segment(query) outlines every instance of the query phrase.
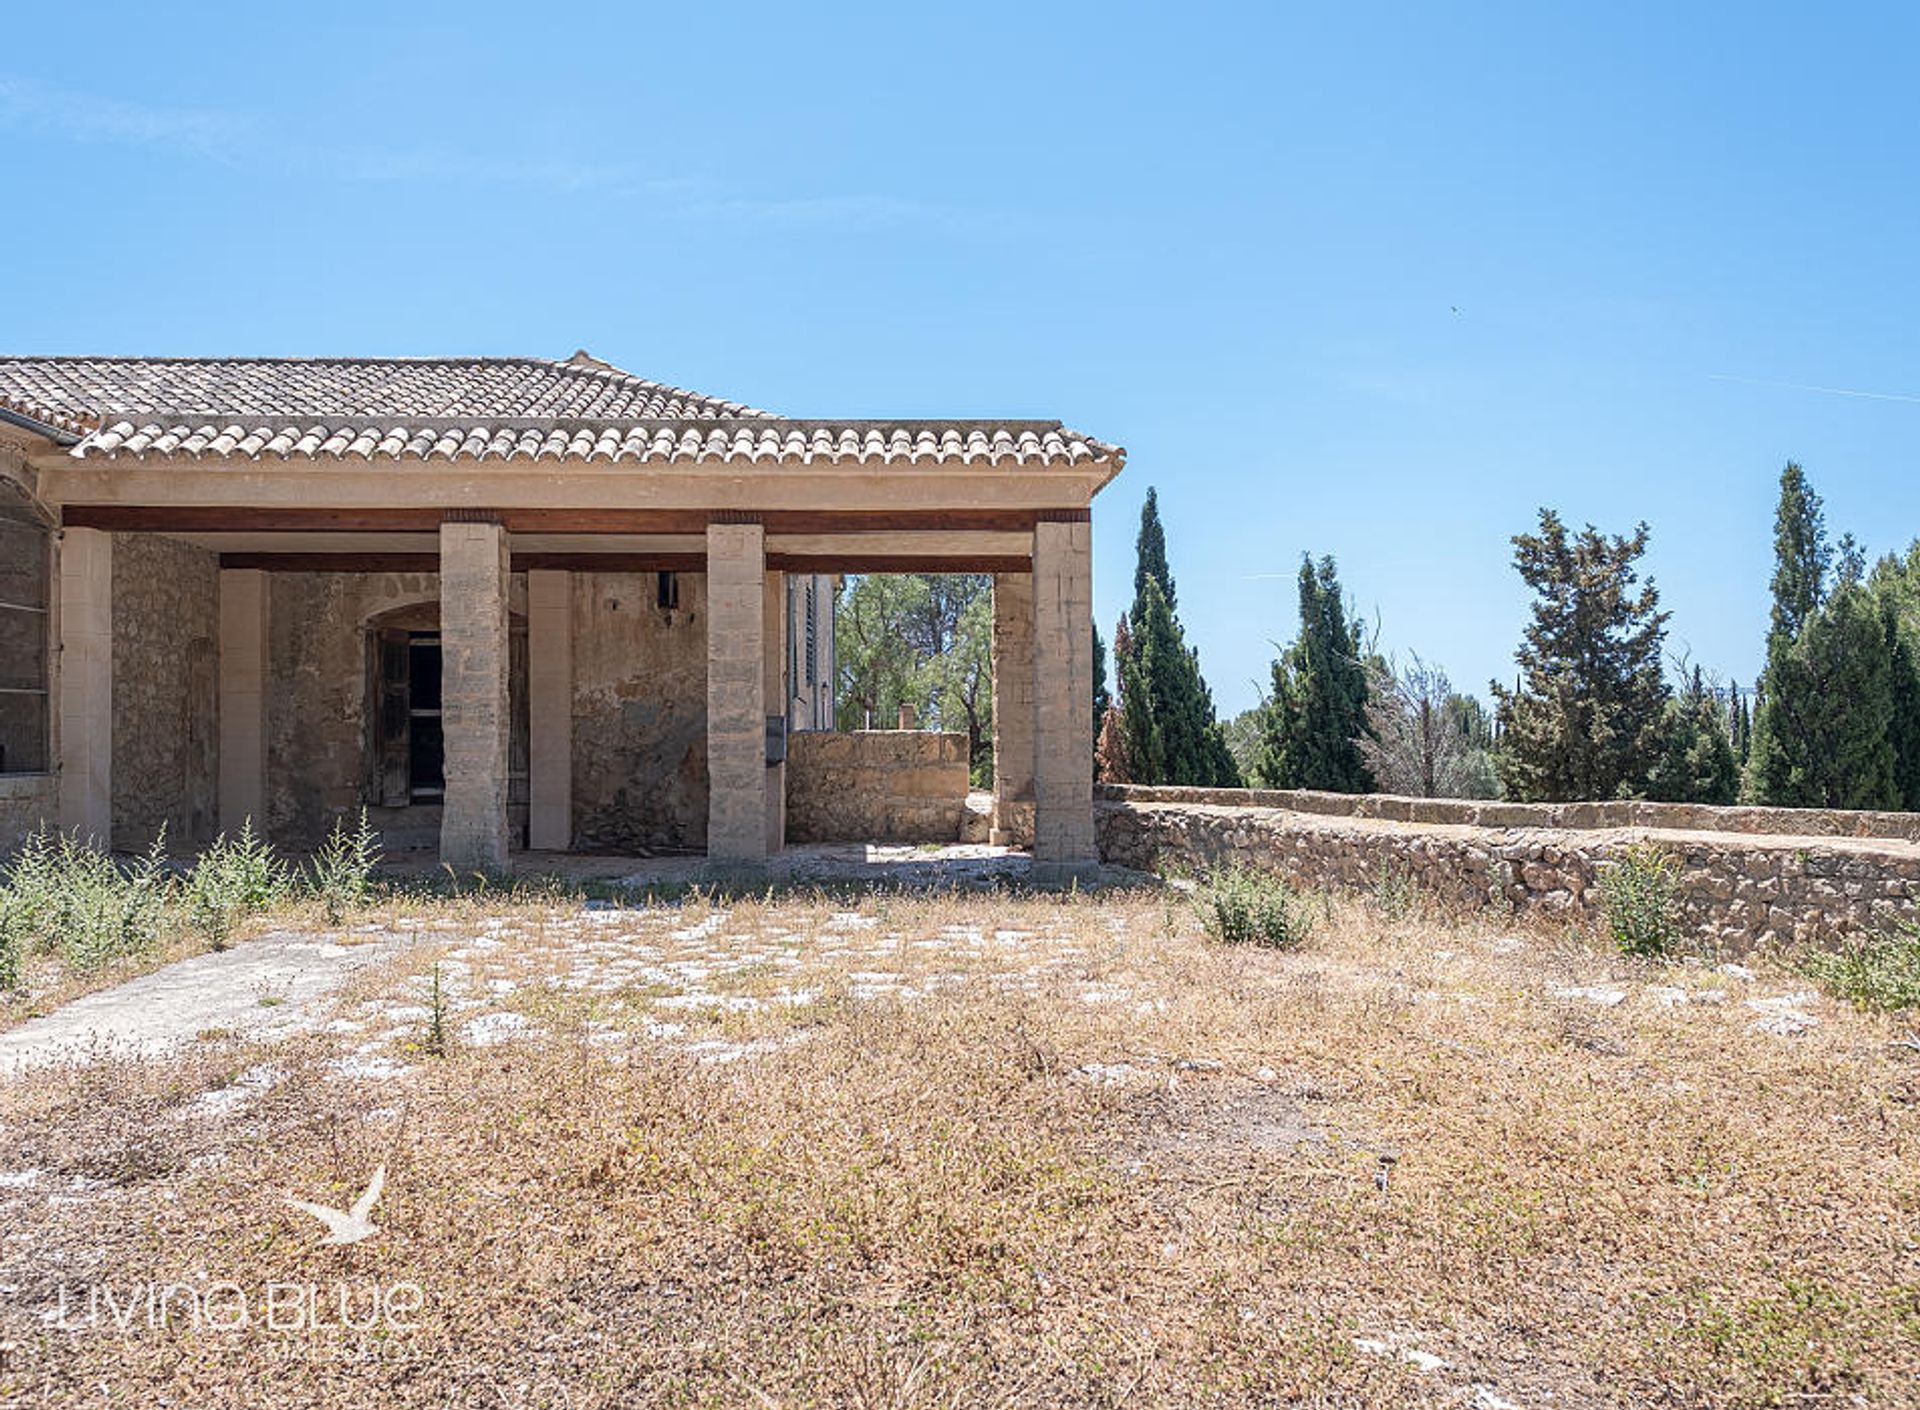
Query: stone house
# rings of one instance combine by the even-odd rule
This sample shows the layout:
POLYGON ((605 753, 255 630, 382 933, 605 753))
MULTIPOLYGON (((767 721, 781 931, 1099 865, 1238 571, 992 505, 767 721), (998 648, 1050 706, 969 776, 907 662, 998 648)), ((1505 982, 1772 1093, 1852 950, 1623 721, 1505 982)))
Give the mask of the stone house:
MULTIPOLYGON (((0 849, 44 821, 134 849, 165 827, 177 846, 197 846, 250 818, 280 845, 312 847, 339 817, 369 808, 393 845, 426 842, 457 868, 506 869, 511 849, 694 850, 749 869, 785 843, 789 749, 832 723, 832 580, 851 572, 962 571, 994 575, 996 833, 1032 844, 1038 865, 1070 868, 1092 861, 1090 500, 1124 463, 1122 450, 1041 420, 795 420, 644 380, 580 353, 571 358, 289 359, 0 358, 0 849)), ((863 774, 899 770, 898 741, 863 774)))

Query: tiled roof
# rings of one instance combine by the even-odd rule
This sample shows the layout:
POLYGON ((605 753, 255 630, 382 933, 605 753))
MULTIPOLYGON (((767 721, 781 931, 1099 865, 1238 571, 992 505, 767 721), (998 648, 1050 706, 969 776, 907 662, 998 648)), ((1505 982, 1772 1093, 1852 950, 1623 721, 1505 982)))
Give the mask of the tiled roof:
POLYGON ((72 437, 75 456, 243 459, 537 459, 659 464, 698 460, 785 464, 1005 464, 1121 462, 1125 452, 1047 421, 801 421, 648 381, 578 353, 575 358, 285 359, 0 358, 0 409, 72 437))

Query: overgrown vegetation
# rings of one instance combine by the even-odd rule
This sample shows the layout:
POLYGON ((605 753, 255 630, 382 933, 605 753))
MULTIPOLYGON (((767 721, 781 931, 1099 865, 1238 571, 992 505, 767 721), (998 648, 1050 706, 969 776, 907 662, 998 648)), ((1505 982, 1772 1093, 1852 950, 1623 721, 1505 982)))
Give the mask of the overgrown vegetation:
POLYGON ((330 924, 339 924, 348 912, 365 903, 373 873, 380 861, 379 834, 370 826, 367 809, 363 806, 353 832, 347 832, 344 819, 337 819, 325 843, 312 861, 311 886, 330 924))
POLYGON ((165 857, 163 833, 144 856, 125 865, 70 836, 42 831, 28 838, 5 870, 4 894, 13 985, 17 985, 27 952, 38 950, 57 955, 69 970, 86 973, 124 956, 140 953, 156 943, 166 928, 168 895, 172 883, 165 857))
POLYGON ((354 830, 339 822, 305 876, 287 862, 247 822, 236 835, 222 835, 185 869, 167 856, 164 829, 145 854, 131 860, 117 858, 69 834, 43 830, 32 834, 0 869, 0 991, 17 992, 27 983, 29 963, 36 954, 53 957, 68 974, 91 974, 116 961, 156 952, 174 936, 198 936, 213 950, 225 949, 245 920, 309 898, 318 901, 331 925, 368 901, 379 857, 378 838, 363 812, 354 830))
POLYGON ((1601 871, 1600 884, 1609 935, 1623 953, 1643 957, 1662 957, 1676 952, 1682 935, 1677 897, 1678 862, 1671 854, 1650 843, 1638 843, 1628 848, 1621 858, 1601 871))
POLYGON ((1314 925, 1314 905, 1303 894, 1272 873, 1235 864, 1213 870, 1200 882, 1193 899, 1207 934, 1229 944, 1248 944, 1281 949, 1297 948, 1307 940, 1314 925))
POLYGON ((254 833, 249 818, 235 837, 223 834, 198 857, 185 881, 183 901, 190 921, 216 951, 226 947, 237 924, 247 916, 265 911, 288 899, 293 889, 292 875, 265 840, 254 833))
POLYGON ((1803 957, 1800 967, 1807 975, 1838 996, 1864 1010, 1886 1012, 1920 1009, 1920 923, 1903 919, 1886 928, 1857 937, 1835 950, 1816 950, 1803 957))

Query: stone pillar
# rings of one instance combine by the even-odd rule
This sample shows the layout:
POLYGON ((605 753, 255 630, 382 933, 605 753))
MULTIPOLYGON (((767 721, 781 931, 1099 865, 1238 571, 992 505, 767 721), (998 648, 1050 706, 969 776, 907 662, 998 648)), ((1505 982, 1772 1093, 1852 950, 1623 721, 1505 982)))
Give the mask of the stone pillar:
POLYGON ((237 834, 249 819, 256 835, 266 836, 267 692, 270 593, 268 575, 260 570, 222 570, 219 579, 219 677, 218 826, 224 833, 237 834))
POLYGON ((573 683, 572 674, 572 575, 564 571, 535 570, 527 574, 528 606, 529 846, 536 850, 565 851, 571 844, 573 683))
POLYGON ((492 522, 445 522, 440 532, 442 687, 445 782, 440 858, 457 872, 505 873, 510 866, 507 806, 510 744, 509 680, 509 542, 505 527, 492 522))
MULTIPOLYGON (((764 709, 769 715, 789 716, 787 617, 788 596, 785 573, 770 572, 765 575, 763 623, 764 709)), ((770 856, 784 848, 786 801, 786 768, 784 762, 765 769, 767 833, 767 851, 770 856)))
POLYGON ((1035 833, 1033 851, 1036 877, 1055 880, 1091 868, 1098 861, 1092 807, 1092 628, 1090 523, 1071 523, 1041 522, 1035 528, 1033 562, 1034 622, 1035 833))
POLYGON ((112 844, 112 580, 113 538, 107 531, 69 527, 61 533, 59 548, 59 819, 61 827, 106 848, 112 844))
POLYGON ((767 769, 765 765, 764 650, 766 577, 763 527, 757 523, 713 523, 707 529, 708 650, 707 655, 707 743, 709 786, 708 855, 721 867, 751 869, 762 867, 767 856, 767 769))
POLYGON ((1030 573, 1003 573, 994 576, 992 656, 994 797, 991 843, 1000 847, 1032 844, 1034 785, 1034 738, 1033 579, 1030 573))

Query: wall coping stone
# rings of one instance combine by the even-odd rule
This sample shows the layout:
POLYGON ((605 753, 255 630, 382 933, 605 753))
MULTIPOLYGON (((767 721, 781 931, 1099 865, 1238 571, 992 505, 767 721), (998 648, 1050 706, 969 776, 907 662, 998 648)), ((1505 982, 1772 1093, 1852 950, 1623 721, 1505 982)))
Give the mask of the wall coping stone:
POLYGON ((1569 831, 1635 829, 1693 833, 1741 834, 1827 840, 1862 839, 1909 843, 1920 842, 1920 813, 1676 804, 1630 800, 1553 804, 1419 798, 1382 794, 1344 794, 1303 790, 1230 789, 1098 784, 1095 797, 1107 802, 1273 809, 1351 819, 1457 825, 1487 829, 1523 829, 1569 831))

